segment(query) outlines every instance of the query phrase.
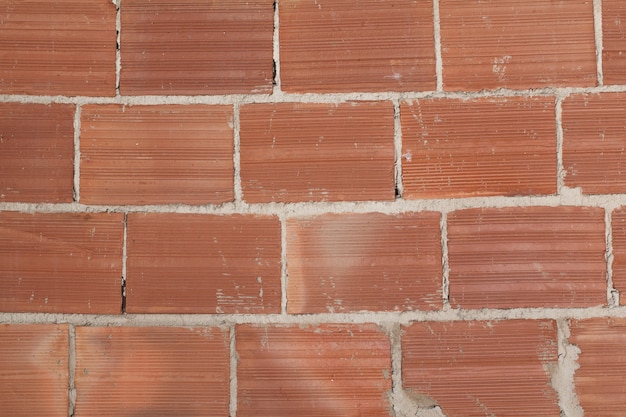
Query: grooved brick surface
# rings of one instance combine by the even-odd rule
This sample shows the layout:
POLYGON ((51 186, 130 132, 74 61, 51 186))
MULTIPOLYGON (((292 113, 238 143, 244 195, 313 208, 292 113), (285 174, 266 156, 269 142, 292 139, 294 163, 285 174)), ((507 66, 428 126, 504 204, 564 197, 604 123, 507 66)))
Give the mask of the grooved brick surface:
POLYGON ((75 381, 77 394, 75 417, 99 416, 124 417, 153 416, 227 416, 229 407, 229 332, 217 328, 136 327, 76 327, 76 368, 75 381))
POLYGON ((626 371, 626 356, 624 352, 624 346, 626 342, 626 318, 602 318, 574 320, 570 323, 571 331, 569 342, 579 348, 578 363, 580 367, 575 371, 574 378, 575 391, 581 406, 584 410, 586 415, 598 417, 620 416, 626 414, 626 386, 623 382, 626 371))
POLYGON ((612 266, 613 276, 612 276, 614 288, 621 292, 622 296, 622 300, 621 304, 624 305, 625 301, 624 295, 626 290, 626 207, 621 207, 612 212, 612 239, 613 255, 614 257, 612 266))
POLYGON ((449 288, 450 302, 453 307, 470 308, 561 307, 580 307, 606 304, 606 275, 604 223, 604 211, 599 208, 567 207, 525 207, 527 208, 471 209, 453 212, 448 217, 449 288))
POLYGON ((0 105, 0 202, 71 202, 73 197, 73 156, 74 152, 73 135, 74 106, 61 104, 44 105, 36 104, 7 103, 0 105))
POLYGON ((241 175, 244 200, 252 203, 273 202, 375 200, 394 200, 394 117, 392 104, 388 102, 351 102, 338 104, 314 104, 286 103, 245 105, 241 109, 241 175))
POLYGON ((121 300, 122 247, 123 241, 123 215, 103 213, 30 213, 0 212, 0 312, 24 312, 112 314, 120 314, 121 300))
POLYGON ((235 215, 225 216, 163 213, 153 214, 128 214, 127 313, 280 313, 281 292, 280 285, 280 259, 281 253, 280 222, 274 217, 247 215, 235 215))
POLYGON ((391 364, 389 338, 374 325, 329 325, 301 328, 296 326, 280 327, 241 325, 236 327, 236 347, 239 360, 237 371, 238 385, 237 400, 237 415, 241 417, 284 416, 318 417, 323 416, 386 416, 390 413, 388 397, 391 386, 391 364))
POLYGON ((622 166, 626 166, 626 154, 624 150, 626 143, 626 119, 624 110, 626 106, 626 93, 604 93, 595 95, 577 95, 566 98, 562 104, 563 146, 563 164, 566 171, 565 184, 571 187, 581 187, 583 192, 587 194, 609 194, 626 192, 626 172, 622 173, 622 166))
POLYGON ((0 329, 0 413, 4 416, 31 416, 68 417, 68 387, 69 383, 68 325, 17 325, 1 324, 0 329))
POLYGON ((120 90, 123 95, 188 95, 254 93, 271 93, 273 78, 272 43, 273 35, 273 13, 272 0, 232 0, 225 2, 205 2, 197 0, 123 0, 121 7, 121 71, 120 90))
POLYGON ((597 79, 596 72, 593 1, 581 0, 439 0, 444 89, 449 91, 464 90, 476 91, 501 88, 522 89, 552 86, 595 86, 597 79))
POLYGON ((225 106, 140 106, 92 105, 81 108, 81 188, 80 192, 81 202, 92 204, 155 204, 178 203, 197 204, 220 203, 233 200, 233 147, 232 108, 225 106))
POLYGON ((109 0, 69 0, 47 1, 13 0, 0 3, 0 23, 2 27, 0 34, 0 94, 18 94, 108 96, 115 96, 116 22, 116 12, 114 4, 109 0))
POLYGON ((432 0, 394 0, 390 1, 366 0, 286 0, 279 2, 281 86, 284 91, 293 92, 399 91, 434 90, 436 85, 432 0))
POLYGON ((604 84, 622 84, 626 83, 626 5, 623 0, 602 0, 602 37, 603 47, 602 54, 603 76, 604 84))
POLYGON ((446 417, 489 416, 507 417, 530 416, 560 416, 556 393, 550 385, 550 372, 557 364, 557 339, 556 322, 549 320, 508 320, 497 322, 474 321, 460 322, 431 322, 415 323, 405 328, 402 340, 402 375, 404 388, 427 404, 438 404, 446 417))
POLYGON ((541 98, 509 97, 505 98, 487 98, 468 101, 452 99, 428 99, 403 102, 401 106, 402 135, 403 139, 402 166, 404 189, 404 197, 409 199, 532 194, 552 194, 556 192, 556 132, 554 106, 554 99, 549 97, 541 98))
POLYGON ((439 213, 409 213, 392 216, 378 213, 356 214, 326 214, 318 217, 301 219, 288 219, 287 224, 287 260, 289 276, 287 297, 289 313, 346 312, 364 310, 386 310, 390 311, 423 309, 427 310, 440 309, 442 305, 441 291, 442 279, 439 213))

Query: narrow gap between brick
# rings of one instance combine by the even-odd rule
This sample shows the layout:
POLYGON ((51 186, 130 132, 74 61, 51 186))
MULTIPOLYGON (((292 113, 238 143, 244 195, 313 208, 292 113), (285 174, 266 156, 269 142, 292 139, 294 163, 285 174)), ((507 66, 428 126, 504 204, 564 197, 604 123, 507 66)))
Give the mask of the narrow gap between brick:
POLYGON ((122 260, 122 265, 121 288, 121 313, 126 315, 126 269, 127 247, 127 218, 129 214, 125 213, 123 223, 123 237, 122 260))
POLYGON ((273 60, 272 80, 273 85, 276 86, 277 86, 277 65, 276 60, 273 60))

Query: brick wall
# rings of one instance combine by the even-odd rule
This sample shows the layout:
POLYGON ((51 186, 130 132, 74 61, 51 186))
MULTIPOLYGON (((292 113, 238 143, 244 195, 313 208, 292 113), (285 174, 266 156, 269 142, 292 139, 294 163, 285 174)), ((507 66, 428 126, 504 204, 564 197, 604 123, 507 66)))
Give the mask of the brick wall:
POLYGON ((0 10, 0 415, 65 417, 320 416, 622 416, 626 414, 626 309, 619 301, 626 282, 626 3, 621 0, 283 0, 216 1, 182 0, 2 0, 0 10))

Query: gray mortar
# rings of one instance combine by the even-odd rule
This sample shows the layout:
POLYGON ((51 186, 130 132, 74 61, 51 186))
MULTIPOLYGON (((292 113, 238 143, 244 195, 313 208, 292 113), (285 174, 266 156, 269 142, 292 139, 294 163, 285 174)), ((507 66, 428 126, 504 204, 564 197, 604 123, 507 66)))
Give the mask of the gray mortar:
POLYGON ((434 35, 435 64, 436 74, 436 89, 439 93, 443 91, 443 69, 441 49, 440 21, 439 0, 433 0, 433 13, 434 35))
POLYGON ((80 148, 81 114, 82 109, 80 105, 76 105, 76 107, 73 124, 74 132, 74 156, 73 165, 74 169, 73 174, 73 200, 78 203, 80 200, 80 159, 81 155, 80 148))
POLYGON ((450 309, 449 290, 449 273, 450 271, 448 257, 448 241, 447 218, 447 212, 441 213, 440 225, 442 260, 442 302, 444 311, 450 309))
POLYGON ((76 395, 75 380, 76 358, 76 350, 75 341, 76 343, 75 329, 74 325, 69 324, 68 328, 69 336, 68 359, 68 369, 69 373, 68 386, 68 416, 73 417, 75 413, 76 395))
POLYGON ((396 199, 402 197, 404 192, 403 188, 402 171, 402 141, 401 118, 401 110, 399 100, 393 100, 394 112, 394 163, 396 195, 396 199))
POLYGON ((579 367, 577 360, 581 349, 569 343, 570 332, 569 325, 566 319, 557 319, 558 345, 558 368, 551 374, 551 383, 558 395, 559 403, 563 417, 583 417, 583 410, 580 405, 575 392, 574 379, 574 373, 579 367))
POLYGON ((594 26, 595 37, 596 55, 597 79, 599 87, 603 85, 603 39, 602 16, 602 0, 593 0, 594 26))
POLYGON ((237 368, 239 360, 238 355, 236 351, 236 337, 235 326, 234 324, 230 326, 230 340, 229 344, 230 354, 230 367, 229 365, 230 374, 229 379, 230 383, 229 390, 230 394, 229 415, 231 417, 235 417, 237 409, 237 368))

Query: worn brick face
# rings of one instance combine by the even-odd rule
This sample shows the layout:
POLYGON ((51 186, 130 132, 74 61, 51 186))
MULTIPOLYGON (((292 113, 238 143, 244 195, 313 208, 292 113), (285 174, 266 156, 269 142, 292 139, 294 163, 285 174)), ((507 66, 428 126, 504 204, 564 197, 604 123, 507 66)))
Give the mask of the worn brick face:
POLYGON ((91 105, 82 107, 81 118, 81 202, 91 204, 157 204, 178 203, 197 204, 220 203, 233 200, 233 147, 232 108, 227 106, 143 106, 91 105))
POLYGON ((287 103, 246 105, 241 108, 241 175, 244 200, 256 203, 273 202, 375 200, 392 200, 394 196, 394 157, 393 108, 391 102, 352 102, 339 104, 311 104, 287 103))
POLYGON ((589 194, 603 194, 622 193, 626 192, 626 172, 622 173, 622 166, 626 166, 626 155, 624 149, 626 142, 626 117, 624 117, 624 109, 626 105, 626 93, 604 93, 593 95, 577 95, 569 97, 562 103, 563 145, 563 164, 566 171, 565 184, 571 187, 581 187, 583 192, 589 194))
POLYGON ((10 103, 0 104, 0 202, 71 202, 73 197, 73 160, 74 156, 73 133, 73 121, 75 108, 71 105, 55 104, 49 105, 10 103))
POLYGON ((374 325, 326 325, 305 328, 293 327, 278 327, 242 325, 236 327, 236 347, 239 360, 237 371, 238 385, 237 400, 237 415, 241 417, 256 416, 299 416, 306 417, 329 416, 381 416, 389 414, 388 394, 391 387, 390 373, 391 367, 389 338, 374 325))
POLYGON ((231 0, 227 2, 206 2, 195 0, 124 0, 121 6, 121 71, 120 90, 122 94, 137 95, 188 95, 254 93, 271 93, 273 78, 272 43, 273 35, 273 15, 272 0, 231 0))
POLYGON ((280 56, 282 89, 289 92, 311 92, 394 91, 434 90, 436 84, 432 0, 396 0, 383 2, 376 0, 287 0, 279 2, 280 28, 280 56))
POLYGON ((0 312, 48 312, 107 314, 120 314, 121 302, 121 290, 123 227, 123 215, 102 213, 39 213, 31 214, 11 212, 0 212, 0 312))
POLYGON ((593 4, 589 0, 441 0, 439 4, 441 27, 441 40, 444 89, 450 91, 506 88, 521 89, 551 86, 592 86, 596 84, 596 71, 593 4))
POLYGON ((18 0, 16 1, 3 1, 0 5, 0 20, 2 27, 0 34, 0 94, 14 94, 111 96, 115 95, 116 17, 115 5, 109 0, 99 0, 87 1, 80 0, 34 1, 18 0))
POLYGON ((580 307, 606 304, 606 264, 605 260, 604 211, 598 208, 568 207, 525 207, 527 208, 471 209, 454 212, 448 215, 449 287, 450 301, 453 307, 470 308, 559 307, 580 307))
POLYGON ((621 0, 602 0, 602 26, 603 32, 602 36, 603 48, 602 55, 603 77, 604 84, 622 84, 626 83, 626 4, 621 0))
POLYGON ((4 416, 35 416, 66 417, 68 412, 68 390, 69 380, 68 376, 69 364, 68 343, 69 338, 67 325, 17 325, 1 324, 0 329, 0 414, 4 416))
POLYGON ((280 224, 277 218, 251 215, 242 216, 238 215, 225 216, 174 214, 138 214, 128 215, 127 312, 131 313, 280 313, 280 257, 281 251, 280 224))
POLYGON ((151 416, 227 416, 229 407, 229 332, 216 328, 116 327, 77 327, 76 332, 76 370, 75 381, 77 394, 75 417, 99 416, 124 417, 151 416))
POLYGON ((425 405, 439 405, 444 415, 450 417, 473 416, 494 416, 502 417, 525 416, 560 416, 556 392, 551 388, 549 371, 557 364, 557 342, 556 322, 548 320, 507 320, 498 322, 471 321, 467 322, 431 322, 415 323, 405 328, 402 340, 402 370, 403 386, 425 405))
POLYGON ((410 213, 392 216, 378 213, 361 214, 328 214, 312 218, 287 220, 287 259, 289 275, 288 296, 288 313, 349 312, 363 310, 377 310, 388 311, 424 309, 428 310, 442 308, 441 289, 442 281, 439 213, 410 213))
POLYGON ((500 98, 477 99, 469 101, 450 99, 428 99, 402 103, 401 112, 403 145, 402 168, 405 198, 435 198, 556 193, 556 129, 553 97, 537 98, 509 97, 500 98))

